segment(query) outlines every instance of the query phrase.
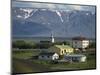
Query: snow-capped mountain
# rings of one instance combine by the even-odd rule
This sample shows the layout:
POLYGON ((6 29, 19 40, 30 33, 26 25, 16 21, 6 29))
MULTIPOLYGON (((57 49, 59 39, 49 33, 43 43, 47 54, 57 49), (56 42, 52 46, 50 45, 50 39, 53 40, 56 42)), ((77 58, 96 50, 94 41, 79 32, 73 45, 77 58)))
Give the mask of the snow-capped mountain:
POLYGON ((25 8, 14 8, 16 7, 12 8, 12 34, 15 35, 23 35, 21 36, 25 35, 30 36, 28 35, 37 36, 50 36, 51 34, 51 32, 53 32, 55 37, 68 37, 81 36, 79 35, 90 38, 95 38, 95 17, 96 17, 95 13, 93 13, 89 11, 85 11, 69 10, 57 10, 47 9, 25 8))
POLYGON ((15 13, 13 14, 16 15, 15 18, 22 19, 26 19, 30 17, 33 10, 33 9, 24 8, 21 8, 17 9, 11 12, 15 13))

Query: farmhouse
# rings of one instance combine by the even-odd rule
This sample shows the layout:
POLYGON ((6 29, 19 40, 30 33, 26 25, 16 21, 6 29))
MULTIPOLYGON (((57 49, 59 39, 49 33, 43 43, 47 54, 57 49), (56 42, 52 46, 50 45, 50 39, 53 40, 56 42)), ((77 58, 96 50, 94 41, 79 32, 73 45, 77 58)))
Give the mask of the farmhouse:
POLYGON ((73 48, 67 45, 55 45, 49 48, 50 51, 58 53, 59 55, 70 54, 68 53, 73 53, 74 49, 73 51, 73 48))
POLYGON ((57 53, 51 52, 47 53, 43 52, 45 53, 40 53, 38 57, 38 59, 43 60, 55 60, 59 59, 59 55, 57 53))
POLYGON ((85 62, 86 60, 86 56, 85 55, 77 54, 71 54, 69 55, 64 55, 64 60, 72 62, 85 62))
POLYGON ((73 48, 83 50, 87 47, 89 46, 89 40, 84 37, 74 37, 73 39, 72 37, 72 42, 73 48))

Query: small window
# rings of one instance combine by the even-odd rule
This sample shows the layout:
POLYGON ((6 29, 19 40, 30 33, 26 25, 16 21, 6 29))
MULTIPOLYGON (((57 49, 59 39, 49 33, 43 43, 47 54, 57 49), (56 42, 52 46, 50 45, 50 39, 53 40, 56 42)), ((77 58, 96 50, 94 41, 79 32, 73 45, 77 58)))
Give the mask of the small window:
POLYGON ((40 56, 43 58, 45 56, 40 56))
POLYGON ((49 58, 49 56, 46 57, 49 58))
POLYGON ((64 50, 64 53, 66 53, 66 50, 64 50))
POLYGON ((62 49, 62 53, 63 55, 63 51, 62 49))
POLYGON ((75 44, 77 44, 77 41, 75 41, 75 44))

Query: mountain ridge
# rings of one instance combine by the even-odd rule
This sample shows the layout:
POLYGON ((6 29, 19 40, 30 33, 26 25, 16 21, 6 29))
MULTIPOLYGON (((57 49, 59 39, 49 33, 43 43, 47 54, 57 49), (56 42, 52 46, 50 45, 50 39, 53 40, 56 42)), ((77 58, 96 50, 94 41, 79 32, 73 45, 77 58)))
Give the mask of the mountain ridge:
POLYGON ((83 35, 81 36, 86 37, 90 37, 95 38, 95 31, 96 27, 95 26, 96 22, 95 20, 96 14, 89 11, 69 11, 65 10, 67 11, 55 10, 41 9, 23 8, 26 9, 33 10, 30 13, 31 16, 30 16, 26 18, 24 18, 25 17, 25 14, 30 14, 26 12, 24 12, 18 8, 13 8, 12 12, 13 16, 12 15, 13 19, 12 22, 13 28, 12 26, 13 30, 12 36, 13 35, 24 35, 31 36, 29 35, 36 36, 50 36, 52 31, 55 37, 71 37, 83 35), (18 15, 22 16, 23 18, 18 17, 15 16, 19 16, 18 15), (26 28, 23 27, 26 26, 26 28), (23 30, 27 29, 26 30, 26 31, 23 30), (24 26, 19 26, 22 25, 24 26), (23 31, 20 31, 21 30, 23 31))

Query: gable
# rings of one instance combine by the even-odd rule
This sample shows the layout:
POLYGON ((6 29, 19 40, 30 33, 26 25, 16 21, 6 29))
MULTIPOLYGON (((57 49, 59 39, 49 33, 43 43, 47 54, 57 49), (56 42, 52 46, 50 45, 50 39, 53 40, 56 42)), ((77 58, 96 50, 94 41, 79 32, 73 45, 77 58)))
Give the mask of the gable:
POLYGON ((56 52, 53 56, 59 56, 56 52))

